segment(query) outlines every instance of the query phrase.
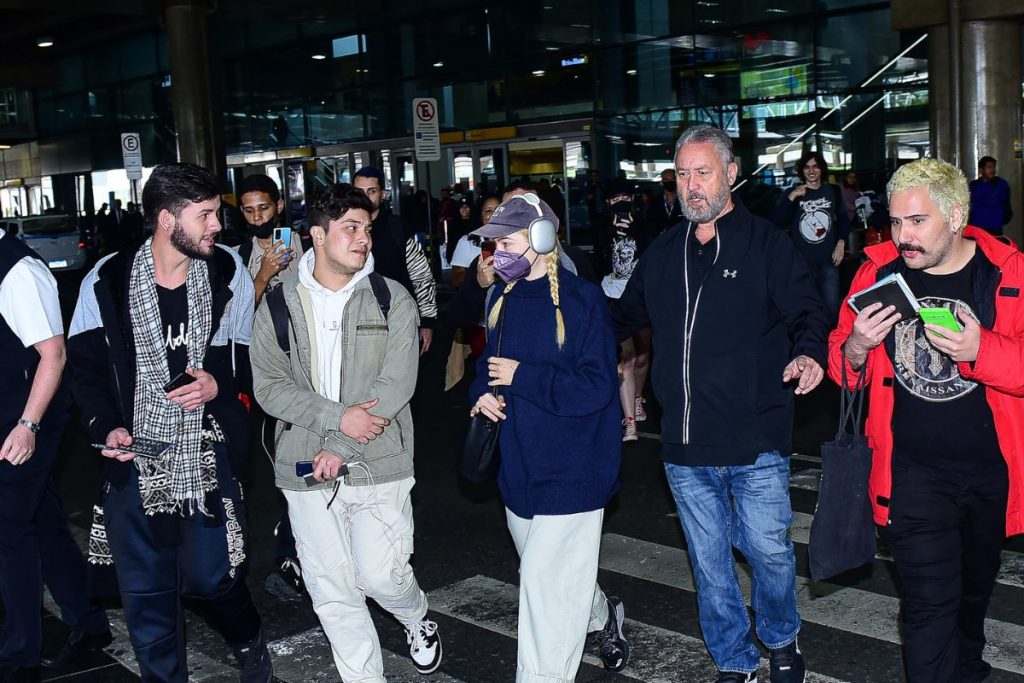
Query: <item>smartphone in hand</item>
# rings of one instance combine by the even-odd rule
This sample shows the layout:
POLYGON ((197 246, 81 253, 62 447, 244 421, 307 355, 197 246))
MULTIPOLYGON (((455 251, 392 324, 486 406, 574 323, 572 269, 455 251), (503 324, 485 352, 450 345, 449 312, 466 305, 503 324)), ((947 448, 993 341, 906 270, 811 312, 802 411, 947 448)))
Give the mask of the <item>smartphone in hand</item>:
POLYGON ((194 376, 186 372, 181 372, 162 387, 165 393, 169 393, 175 390, 190 384, 197 380, 194 376))
POLYGON ((289 227, 276 227, 273 232, 273 242, 281 242, 286 250, 291 248, 292 234, 292 229, 289 227))

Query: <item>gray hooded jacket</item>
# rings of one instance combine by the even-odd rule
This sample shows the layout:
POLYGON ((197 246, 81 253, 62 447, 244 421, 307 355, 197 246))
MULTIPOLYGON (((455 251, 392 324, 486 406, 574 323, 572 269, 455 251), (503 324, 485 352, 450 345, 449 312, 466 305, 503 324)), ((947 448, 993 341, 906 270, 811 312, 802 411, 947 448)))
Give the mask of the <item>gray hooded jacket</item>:
POLYGON ((413 424, 409 404, 415 388, 418 369, 418 314, 415 302, 402 285, 387 279, 391 297, 390 311, 385 321, 369 282, 365 277, 355 284, 342 316, 340 402, 333 401, 320 394, 311 295, 297 277, 281 285, 290 315, 290 354, 285 354, 278 343, 268 303, 264 300, 256 313, 250 350, 255 396, 264 411, 279 420, 275 441, 275 473, 278 488, 302 491, 331 487, 331 482, 311 486, 294 472, 296 462, 311 460, 323 448, 341 457, 351 470, 344 480, 347 485, 362 485, 400 480, 413 476, 413 424), (379 398, 379 403, 368 412, 392 420, 382 434, 364 446, 338 429, 346 407, 379 398))

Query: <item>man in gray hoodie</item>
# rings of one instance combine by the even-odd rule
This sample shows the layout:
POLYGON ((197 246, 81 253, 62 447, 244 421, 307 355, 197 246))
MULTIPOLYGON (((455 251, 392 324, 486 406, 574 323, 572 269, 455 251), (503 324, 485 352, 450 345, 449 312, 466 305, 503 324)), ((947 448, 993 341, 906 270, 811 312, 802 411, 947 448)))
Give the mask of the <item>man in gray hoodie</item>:
POLYGON ((279 419, 275 452, 276 483, 285 496, 306 586, 331 646, 338 671, 345 682, 385 683, 380 647, 366 603, 367 595, 396 617, 406 629, 413 663, 422 674, 433 673, 441 663, 442 647, 436 624, 426 619, 427 601, 408 562, 413 549, 413 524, 410 494, 413 484, 413 426, 409 403, 415 388, 418 365, 418 317, 416 303, 402 286, 373 272, 371 221, 372 204, 362 192, 344 184, 325 189, 311 204, 308 214, 313 248, 300 259, 298 279, 287 282, 267 297, 257 312, 251 348, 255 396, 266 413, 279 419))

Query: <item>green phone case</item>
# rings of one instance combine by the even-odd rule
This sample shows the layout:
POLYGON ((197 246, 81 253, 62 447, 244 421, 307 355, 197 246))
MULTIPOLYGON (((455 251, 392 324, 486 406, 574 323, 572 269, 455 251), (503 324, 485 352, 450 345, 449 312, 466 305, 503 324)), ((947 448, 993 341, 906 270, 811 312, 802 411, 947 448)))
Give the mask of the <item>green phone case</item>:
POLYGON ((918 314, 924 323, 937 325, 958 333, 963 331, 962 326, 950 310, 943 307, 923 307, 918 310, 918 314))

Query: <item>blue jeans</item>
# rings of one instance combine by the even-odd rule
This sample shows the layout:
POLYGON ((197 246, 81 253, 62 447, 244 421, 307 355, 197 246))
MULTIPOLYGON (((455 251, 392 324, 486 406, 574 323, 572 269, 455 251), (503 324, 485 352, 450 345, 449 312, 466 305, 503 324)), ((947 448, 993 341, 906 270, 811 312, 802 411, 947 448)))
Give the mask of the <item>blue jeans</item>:
POLYGON ((738 583, 732 549, 737 547, 753 569, 752 603, 758 639, 770 650, 786 646, 796 639, 800 625, 796 604, 796 578, 794 549, 788 535, 792 514, 789 496, 789 459, 776 451, 760 453, 754 465, 723 467, 694 467, 664 464, 686 539, 696 584, 700 624, 706 645, 718 669, 722 671, 752 672, 758 668, 760 656, 752 637, 748 612, 738 583))

